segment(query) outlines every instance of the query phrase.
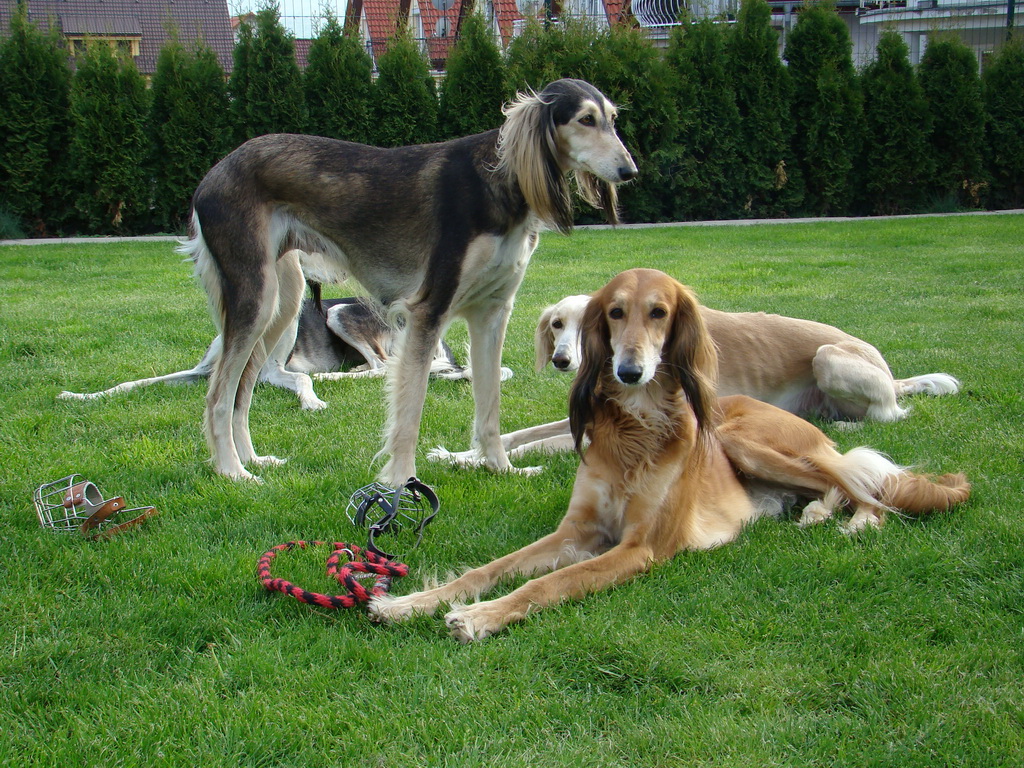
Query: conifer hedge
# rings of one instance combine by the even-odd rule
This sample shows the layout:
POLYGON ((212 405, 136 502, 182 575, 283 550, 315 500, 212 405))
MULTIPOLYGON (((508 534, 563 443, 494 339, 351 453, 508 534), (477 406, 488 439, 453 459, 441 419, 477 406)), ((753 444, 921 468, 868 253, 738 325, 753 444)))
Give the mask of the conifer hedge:
POLYGON ((921 209, 926 199, 927 184, 933 173, 933 162, 928 141, 931 129, 927 103, 909 60, 909 47, 895 30, 886 30, 880 37, 876 59, 866 67, 863 76, 865 131, 870 140, 865 143, 865 192, 870 214, 897 214, 921 209))
POLYGON ((790 147, 792 124, 790 117, 792 90, 788 69, 784 66, 778 54, 778 33, 771 27, 771 8, 762 0, 743 0, 734 29, 727 39, 727 63, 729 80, 733 88, 739 117, 737 149, 744 167, 743 215, 758 217, 785 215, 787 211, 798 209, 802 199, 802 193, 797 174, 790 147))
POLYGON ((932 188, 935 199, 951 201, 953 206, 978 207, 983 203, 986 193, 987 181, 983 163, 984 129, 985 121, 977 59, 974 54, 959 38, 952 35, 942 35, 929 42, 920 63, 920 81, 926 97, 932 125, 931 143, 935 161, 935 172, 932 188))
MULTIPOLYGON (((537 89, 562 76, 589 80, 619 106, 618 131, 641 169, 637 180, 619 189, 624 220, 637 222, 757 216, 866 214, 1024 205, 1024 45, 1019 38, 1002 47, 979 77, 975 54, 956 37, 933 36, 918 67, 910 66, 906 45, 894 31, 881 35, 876 61, 859 73, 853 70, 849 32, 832 7, 814 4, 802 10, 787 42, 782 63, 766 0, 743 0, 735 24, 685 23, 674 29, 668 51, 656 49, 642 29, 625 24, 599 29, 580 19, 533 20, 501 55, 481 17, 467 17, 438 91, 421 46, 407 34, 396 37, 377 61, 377 74, 362 40, 347 35, 328 13, 309 51, 308 69, 300 76, 291 35, 283 28, 277 6, 268 3, 241 28, 228 83, 213 53, 171 42, 162 53, 149 89, 132 64, 95 40, 73 64, 61 35, 30 23, 23 4, 16 11, 9 35, 0 40, 0 235, 182 231, 194 185, 219 158, 251 136, 269 132, 302 131, 385 146, 421 143, 482 131, 501 124, 501 105, 517 91, 537 89)), ((598 215, 581 205, 578 221, 598 221, 598 215)))
POLYGON ((318 135, 363 143, 370 141, 370 118, 373 100, 372 60, 359 38, 345 35, 337 19, 328 12, 323 26, 311 44, 308 56, 308 65, 303 77, 303 83, 308 114, 308 132, 318 135))
POLYGON ((223 71, 214 53, 204 46, 189 50, 175 39, 160 52, 151 88, 152 105, 149 117, 150 169, 153 181, 152 226, 160 231, 181 231, 185 223, 192 193, 211 166, 233 147, 229 139, 228 100, 223 71))
POLYGON ((148 216, 150 192, 146 167, 149 156, 149 144, 146 130, 150 96, 144 80, 131 59, 121 55, 103 41, 96 41, 79 57, 71 85, 70 104, 72 131, 69 154, 71 187, 75 191, 74 214, 84 231, 100 234, 118 234, 135 232, 145 227, 148 216))
POLYGON ((267 5, 257 11, 254 22, 244 21, 240 27, 240 36, 235 53, 235 65, 230 86, 235 124, 235 135, 238 142, 268 133, 301 133, 306 127, 306 107, 301 75, 295 56, 293 35, 285 30, 280 21, 280 14, 277 5, 267 5))
POLYGON ((425 56, 408 32, 402 32, 389 41, 387 50, 378 58, 378 75, 375 88, 372 110, 371 143, 381 146, 390 147, 432 142, 437 138, 438 106, 436 88, 425 56))
POLYGON ((446 139, 483 132, 500 126, 503 120, 502 106, 508 99, 505 78, 505 69, 501 54, 481 15, 471 14, 463 22, 459 39, 448 57, 446 73, 439 90, 439 138, 446 139))
POLYGON ((852 42, 846 25, 831 8, 825 5, 812 5, 802 10, 787 41, 784 54, 793 83, 792 121, 793 153, 804 187, 803 212, 812 215, 837 215, 849 212, 854 190, 853 173, 862 135, 862 101, 852 61, 852 42))
POLYGON ((1000 49, 984 72, 982 79, 984 104, 987 115, 986 146, 987 169, 992 186, 989 203, 998 208, 1024 208, 1024 38, 1019 35, 1000 49))
POLYGON ((0 215, 9 218, 7 236, 25 235, 25 230, 37 235, 51 234, 62 225, 70 197, 66 158, 69 135, 69 98, 71 78, 67 50, 57 29, 42 30, 28 21, 27 4, 20 1, 11 22, 10 36, 0 41, 0 215))
POLYGON ((678 78, 677 105, 679 128, 671 170, 665 177, 663 184, 670 207, 669 218, 695 219, 699 218, 726 219, 740 216, 747 186, 739 149, 740 119, 733 88, 725 66, 725 28, 708 18, 695 23, 674 27, 667 56, 678 78))

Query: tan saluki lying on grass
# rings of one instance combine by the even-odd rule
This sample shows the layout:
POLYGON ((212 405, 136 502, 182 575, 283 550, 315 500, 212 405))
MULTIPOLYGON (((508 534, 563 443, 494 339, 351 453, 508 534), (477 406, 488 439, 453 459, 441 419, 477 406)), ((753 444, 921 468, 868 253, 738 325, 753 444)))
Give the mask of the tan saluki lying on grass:
MULTIPOLYGON (((760 312, 726 312, 701 306, 699 311, 718 352, 719 368, 717 390, 719 396, 744 394, 802 416, 836 420, 871 420, 887 422, 905 418, 909 410, 898 403, 900 397, 917 394, 946 395, 959 391, 959 380, 946 373, 931 373, 895 380, 884 357, 874 346, 835 327, 818 322, 760 312)), ((536 367, 539 371, 549 363, 559 371, 574 372, 580 365, 580 327, 590 296, 572 294, 542 311, 535 332, 536 367)), ((517 460, 527 453, 535 451, 553 453, 570 450, 573 444, 567 418, 501 435, 501 440, 510 460, 517 460)), ((431 450, 429 458, 471 468, 481 463, 481 456, 475 451, 452 452, 440 447, 431 450)))
POLYGON ((567 514, 555 532, 518 551, 467 573, 443 586, 402 597, 382 596, 371 604, 371 614, 380 620, 393 621, 436 610, 442 603, 456 603, 445 618, 455 637, 464 642, 482 639, 538 609, 618 584, 685 550, 707 549, 733 541, 745 526, 766 512, 779 512, 784 493, 810 499, 801 518, 802 525, 824 520, 839 506, 853 507, 849 530, 881 525, 889 509, 915 514, 947 509, 967 499, 971 488, 962 473, 929 478, 900 468, 876 451, 861 446, 843 454, 819 429, 791 413, 744 396, 716 397, 717 354, 693 292, 658 270, 639 269, 622 273, 592 297, 583 320, 582 362, 569 397, 570 421, 578 450, 586 434, 590 441, 577 474, 567 514), (457 602, 476 600, 503 577, 516 574, 538 577, 500 598, 461 606, 457 602))

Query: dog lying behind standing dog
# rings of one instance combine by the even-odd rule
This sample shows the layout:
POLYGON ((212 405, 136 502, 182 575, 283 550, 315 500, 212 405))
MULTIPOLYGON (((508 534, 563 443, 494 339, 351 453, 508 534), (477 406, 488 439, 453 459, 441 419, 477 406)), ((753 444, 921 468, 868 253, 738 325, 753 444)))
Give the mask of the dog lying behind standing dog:
POLYGON ((744 396, 716 397, 717 354, 694 293, 660 271, 641 269, 623 272, 592 297, 582 320, 582 360, 568 400, 574 445, 583 453, 566 516, 555 532, 518 551, 469 572, 442 586, 402 597, 380 596, 370 603, 371 616, 383 621, 398 621, 419 613, 432 613, 443 603, 455 603, 445 619, 454 636, 463 643, 482 639, 537 610, 623 582, 682 551, 708 549, 732 542, 745 526, 765 513, 781 511, 781 497, 788 493, 812 500, 803 510, 802 524, 820 522, 841 505, 854 508, 848 530, 881 525, 889 509, 916 515, 947 509, 969 498, 970 485, 961 473, 928 478, 899 467, 877 452, 863 446, 841 454, 830 439, 810 423, 780 408, 744 396), (461 606, 458 601, 475 601, 504 577, 514 575, 537 577, 503 597, 461 606), (584 434, 591 442, 583 452, 584 434))
MULTIPOLYGON (((898 404, 899 397, 916 394, 947 395, 959 391, 959 380, 943 372, 895 380, 882 354, 873 346, 828 324, 771 314, 721 311, 700 305, 701 315, 718 351, 718 396, 743 394, 799 415, 834 420, 872 420, 886 422, 905 418, 909 411, 898 404)), ((558 371, 576 371, 580 360, 580 325, 590 297, 577 295, 567 297, 542 311, 535 332, 536 369, 541 370, 549 361, 558 371)), ((529 451, 558 452, 572 449, 568 418, 502 435, 503 444, 513 461, 529 451)), ((452 462, 460 466, 474 466, 478 459, 472 451, 454 453, 436 447, 429 455, 435 460, 452 462)))
MULTIPOLYGON (((335 299, 306 299, 299 314, 268 357, 259 374, 259 380, 296 393, 303 410, 321 410, 328 405, 314 393, 312 375, 321 380, 385 376, 395 342, 395 330, 382 320, 376 307, 366 299, 356 297, 335 299)), ((103 391, 87 393, 61 392, 58 399, 89 400, 108 396, 159 383, 192 383, 209 376, 221 353, 222 337, 217 335, 200 361, 194 368, 164 375, 121 383, 103 391)), ((444 379, 470 379, 472 372, 458 364, 449 346, 442 340, 438 345, 431 367, 431 374, 444 379)), ((502 368, 502 381, 512 376, 512 370, 502 368)))

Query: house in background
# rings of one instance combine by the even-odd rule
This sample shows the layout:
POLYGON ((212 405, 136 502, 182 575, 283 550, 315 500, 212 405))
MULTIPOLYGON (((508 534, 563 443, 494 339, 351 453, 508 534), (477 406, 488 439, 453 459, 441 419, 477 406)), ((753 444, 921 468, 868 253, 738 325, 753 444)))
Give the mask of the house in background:
POLYGON ((480 12, 488 23, 500 47, 504 48, 523 30, 528 18, 557 18, 563 14, 590 19, 599 29, 621 20, 627 12, 625 0, 483 0, 349 0, 345 23, 348 30, 357 29, 375 61, 386 49, 397 28, 404 24, 414 39, 419 41, 435 72, 443 71, 449 54, 458 36, 461 18, 470 13, 480 12))
MULTIPOLYGON (((233 69, 233 37, 226 0, 27 0, 29 19, 43 29, 54 24, 67 40, 70 51, 82 50, 84 46, 101 42, 117 47, 133 58, 140 73, 148 77, 155 73, 158 54, 170 37, 170 30, 176 30, 179 40, 187 45, 201 39, 217 56, 226 74, 233 69)), ((17 0, 0 0, 0 35, 8 35, 11 20, 17 7, 17 0)))
MULTIPOLYGON (((856 66, 863 66, 874 59, 879 38, 884 29, 893 28, 901 34, 908 45, 911 64, 919 64, 929 39, 940 33, 955 32, 964 43, 974 51, 979 67, 983 67, 989 56, 1006 42, 1007 25, 1012 23, 1013 0, 1008 4, 1006 0, 837 0, 836 5, 840 17, 849 28, 853 44, 853 60, 856 66)), ((780 52, 784 48, 786 36, 796 22, 796 12, 804 3, 799 0, 768 0, 773 12, 773 24, 780 32, 780 52)))
MULTIPOLYGON (((682 12, 690 8, 694 18, 709 16, 734 20, 741 0, 348 0, 344 21, 347 31, 359 33, 375 63, 400 25, 404 25, 420 44, 436 74, 440 75, 457 38, 461 19, 470 12, 481 12, 502 49, 525 28, 529 18, 583 17, 600 29, 625 19, 644 28, 656 46, 664 47, 682 12)), ((141 74, 153 75, 158 55, 174 28, 185 45, 201 39, 217 56, 226 74, 231 73, 238 17, 230 18, 226 0, 27 0, 30 19, 41 26, 56 24, 73 51, 99 40, 120 48, 134 59, 141 74)), ((981 66, 1005 42, 1007 26, 1012 24, 1016 0, 835 0, 836 10, 851 32, 854 63, 860 67, 872 61, 882 28, 892 26, 906 38, 913 63, 918 63, 930 37, 942 31, 955 31, 975 53, 981 66)), ((769 0, 773 25, 780 31, 780 56, 804 0, 769 0)), ((18 0, 0 0, 0 35, 6 35, 18 0)), ((304 70, 311 41, 304 36, 295 40, 296 59, 304 70)), ((301 17, 282 17, 287 27, 301 17)))
MULTIPOLYGON (((458 34, 461 14, 472 11, 472 0, 349 0, 345 23, 348 30, 357 29, 374 61, 387 50, 388 43, 398 29, 404 27, 419 44, 429 60, 433 71, 444 71, 449 54, 458 34)), ((508 15, 509 10, 515 11, 515 0, 497 0, 507 16, 504 25, 492 24, 500 35, 501 26, 507 28, 510 40, 514 17, 508 15)))

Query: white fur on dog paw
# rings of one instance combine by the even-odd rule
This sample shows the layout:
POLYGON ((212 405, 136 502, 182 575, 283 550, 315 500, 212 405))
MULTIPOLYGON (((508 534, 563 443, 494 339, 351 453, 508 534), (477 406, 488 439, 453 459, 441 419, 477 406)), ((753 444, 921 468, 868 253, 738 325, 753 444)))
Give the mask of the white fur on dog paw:
POLYGON ((319 411, 328 408, 328 403, 318 398, 314 398, 307 400, 303 400, 300 407, 304 410, 313 411, 319 411))
POLYGON ((510 615, 505 602, 502 599, 483 601, 467 605, 454 605, 444 618, 453 638, 464 644, 482 640, 501 631, 511 622, 520 619, 521 615, 510 615))
POLYGON ((484 462, 475 451, 454 452, 447 449, 442 446, 437 446, 428 452, 427 457, 430 461, 451 463, 457 466, 470 468, 481 466, 484 462))
POLYGON ((527 476, 536 476, 543 472, 544 468, 541 466, 531 466, 529 467, 512 467, 509 471, 512 473, 527 476))
POLYGON ((265 456, 258 456, 254 457, 247 462, 259 467, 283 466, 287 461, 287 459, 283 459, 270 455, 265 456))
POLYGON ((878 516, 871 512, 862 513, 858 512, 846 523, 840 526, 840 530, 845 534, 850 536, 858 534, 869 528, 880 529, 883 521, 878 516))
POLYGON ((231 472, 218 472, 223 476, 233 481, 240 481, 251 482, 258 485, 262 485, 264 481, 260 476, 251 473, 243 468, 240 468, 239 470, 231 472))
POLYGON ((798 526, 802 528, 822 523, 832 516, 833 510, 825 505, 820 500, 814 500, 807 504, 804 509, 798 522, 798 526))
MULTIPOLYGON (((485 458, 476 450, 457 452, 450 451, 442 446, 437 446, 429 451, 427 455, 428 460, 438 462, 445 462, 461 468, 482 468, 493 469, 488 466, 485 458)), ((536 476, 543 471, 543 466, 519 467, 511 465, 503 469, 495 469, 494 471, 501 473, 520 474, 526 476, 536 476)))
POLYGON ((488 628, 485 621, 481 621, 482 617, 474 618, 473 606, 458 606, 448 613, 445 617, 446 624, 450 630, 452 637, 462 644, 466 644, 487 638, 496 630, 488 628))
POLYGON ((407 620, 418 614, 432 614, 436 608, 436 602, 425 598, 423 592, 399 597, 395 597, 386 594, 372 598, 368 604, 369 617, 374 621, 382 623, 395 623, 407 620))

